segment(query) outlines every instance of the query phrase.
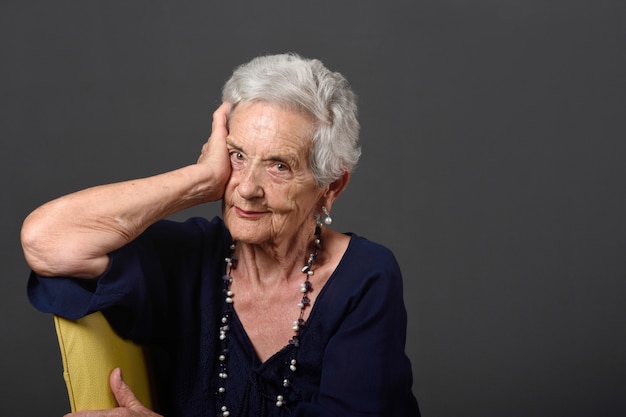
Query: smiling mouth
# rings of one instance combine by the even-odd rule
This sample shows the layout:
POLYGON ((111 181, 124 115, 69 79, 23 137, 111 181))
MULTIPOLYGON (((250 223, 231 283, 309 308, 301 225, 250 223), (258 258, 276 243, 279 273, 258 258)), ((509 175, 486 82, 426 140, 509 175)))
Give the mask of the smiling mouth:
POLYGON ((238 217, 246 219, 257 219, 264 215, 267 212, 263 211, 252 211, 244 210, 238 207, 234 207, 236 213, 237 213, 238 217))

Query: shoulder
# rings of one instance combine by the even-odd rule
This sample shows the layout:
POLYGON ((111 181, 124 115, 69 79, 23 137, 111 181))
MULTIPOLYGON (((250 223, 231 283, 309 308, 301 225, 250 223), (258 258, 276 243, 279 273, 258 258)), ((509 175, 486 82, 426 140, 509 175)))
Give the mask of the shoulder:
POLYGON ((215 217, 211 220, 200 217, 192 217, 183 222, 165 219, 157 222, 150 226, 144 233, 145 237, 152 239, 156 238, 174 243, 181 243, 186 241, 211 240, 220 239, 220 240, 229 238, 229 234, 221 218, 215 217))
POLYGON ((346 250, 328 282, 329 291, 343 293, 350 297, 360 298, 365 294, 375 293, 381 296, 395 297, 402 293, 403 282, 400 267, 393 252, 384 245, 355 234, 350 234, 350 240, 346 250))
POLYGON ((125 253, 131 257, 139 257, 145 259, 145 262, 160 265, 164 263, 172 263, 177 264, 191 262, 201 262, 205 260, 220 259, 227 250, 230 243, 230 235, 223 222, 220 218, 216 217, 210 220, 199 217, 193 217, 184 221, 160 220, 149 227, 134 241, 117 251, 125 253))
POLYGON ((344 259, 346 262, 357 263, 363 267, 378 270, 398 269, 398 263, 394 254, 387 246, 370 240, 364 237, 355 234, 351 234, 351 238, 344 259))
POLYGON ((399 265, 392 251, 384 245, 355 234, 350 234, 350 242, 342 259, 328 281, 316 303, 327 319, 342 323, 349 315, 355 323, 370 323, 374 321, 392 322, 402 325, 405 316, 403 286, 403 279, 399 265))

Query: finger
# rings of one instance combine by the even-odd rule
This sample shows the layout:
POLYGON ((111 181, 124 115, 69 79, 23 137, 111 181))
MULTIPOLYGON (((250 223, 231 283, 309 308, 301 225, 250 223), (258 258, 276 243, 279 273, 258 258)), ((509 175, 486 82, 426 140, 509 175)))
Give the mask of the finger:
POLYGON ((197 163, 203 162, 211 151, 209 150, 213 147, 223 145, 225 139, 228 134, 228 116, 231 106, 229 103, 225 102, 214 111, 212 118, 212 128, 211 135, 203 145, 200 154, 198 158, 197 163))
POLYGON ((207 161, 210 159, 217 161, 219 161, 218 166, 224 163, 223 158, 227 157, 226 139, 228 135, 228 117, 231 107, 229 103, 225 102, 213 112, 212 127, 212 131, 210 137, 204 144, 202 148, 198 163, 207 161))
POLYGON ((227 136, 228 132, 227 128, 228 114, 230 110, 230 103, 225 102, 213 113, 212 128, 212 132, 211 136, 215 135, 219 137, 223 137, 227 136))
POLYGON ((137 399, 131 389, 124 381, 122 377, 122 372, 120 368, 116 368, 111 372, 110 379, 110 386, 112 391, 119 406, 120 407, 132 408, 137 407, 142 407, 142 405, 137 399))
POLYGON ((64 415, 63 417, 120 417, 119 409, 117 407, 116 409, 96 410, 87 410, 70 413, 64 415))

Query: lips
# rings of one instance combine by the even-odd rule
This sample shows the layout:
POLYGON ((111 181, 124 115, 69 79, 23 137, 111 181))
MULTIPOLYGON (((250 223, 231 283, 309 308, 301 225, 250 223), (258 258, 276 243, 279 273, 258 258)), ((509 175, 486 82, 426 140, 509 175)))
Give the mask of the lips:
POLYGON ((265 214, 267 212, 263 211, 259 211, 245 210, 235 206, 235 208, 234 206, 235 211, 239 217, 247 219, 255 219, 259 218, 265 214))

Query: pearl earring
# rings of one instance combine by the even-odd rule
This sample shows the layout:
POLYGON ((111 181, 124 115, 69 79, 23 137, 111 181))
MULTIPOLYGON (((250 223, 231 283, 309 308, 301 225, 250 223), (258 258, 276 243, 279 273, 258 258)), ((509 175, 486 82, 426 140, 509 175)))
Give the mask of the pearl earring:
POLYGON ((322 210, 324 214, 323 219, 324 224, 329 225, 332 223, 332 219, 329 213, 329 212, 325 206, 322 206, 322 210))

